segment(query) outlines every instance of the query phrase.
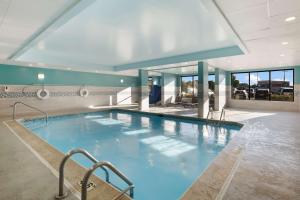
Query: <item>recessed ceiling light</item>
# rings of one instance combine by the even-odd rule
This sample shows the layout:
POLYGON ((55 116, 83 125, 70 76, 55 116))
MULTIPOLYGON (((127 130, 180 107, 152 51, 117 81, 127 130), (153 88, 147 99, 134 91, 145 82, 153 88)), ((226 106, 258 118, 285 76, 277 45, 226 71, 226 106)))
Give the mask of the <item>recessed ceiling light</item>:
POLYGON ((40 50, 44 50, 45 48, 45 43, 42 41, 38 43, 37 48, 40 50))
POLYGON ((282 57, 286 56, 284 54, 280 54, 281 58, 282 57))
POLYGON ((297 18, 294 16, 290 17, 289 17, 285 19, 286 22, 290 22, 295 20, 297 18))
POLYGON ((286 42, 282 42, 282 45, 288 45, 290 43, 286 42))

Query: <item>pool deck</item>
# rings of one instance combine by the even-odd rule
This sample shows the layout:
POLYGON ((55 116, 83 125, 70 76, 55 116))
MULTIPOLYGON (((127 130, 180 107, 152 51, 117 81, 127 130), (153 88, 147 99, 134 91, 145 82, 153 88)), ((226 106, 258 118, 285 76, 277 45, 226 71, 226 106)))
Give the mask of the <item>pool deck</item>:
MULTIPOLYGON (((226 114, 226 120, 235 121, 244 124, 239 134, 235 136, 232 140, 218 156, 204 173, 195 182, 182 197, 182 199, 194 200, 217 199, 251 199, 300 199, 300 113, 284 112, 268 112, 248 110, 227 109, 226 114)), ((57 177, 2 123, 0 125, 0 176, 1 178, 0 189, 1 198, 8 199, 52 199, 56 193, 58 185, 57 177)), ((167 107, 153 107, 148 111, 160 113, 192 116, 196 117, 197 110, 193 108, 167 107)), ((69 199, 76 199, 76 196, 70 196, 69 199)), ((2 118, 1 122, 8 119, 2 118)), ((81 110, 81 112, 89 110, 81 110)))
MULTIPOLYGON (((182 197, 183 200, 208 200, 212 199, 245 200, 271 200, 276 199, 291 200, 300 199, 300 112, 275 112, 248 110, 226 109, 226 120, 238 122, 244 124, 243 128, 232 140, 218 156, 204 173, 182 197)), ((197 109, 193 108, 167 107, 154 107, 149 110, 149 112, 192 116, 197 117, 197 109)), ((216 113, 216 120, 220 117, 216 113)))

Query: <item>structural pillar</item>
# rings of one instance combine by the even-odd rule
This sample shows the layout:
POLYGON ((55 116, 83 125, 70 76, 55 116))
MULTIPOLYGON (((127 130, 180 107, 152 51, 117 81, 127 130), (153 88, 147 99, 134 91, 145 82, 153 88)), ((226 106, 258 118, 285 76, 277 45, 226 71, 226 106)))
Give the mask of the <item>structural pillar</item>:
POLYGON ((162 105, 166 105, 170 103, 174 103, 175 102, 176 94, 176 76, 172 74, 162 73, 161 84, 161 103, 162 105))
POLYGON ((225 106, 226 102, 226 73, 224 70, 217 68, 215 70, 215 97, 214 108, 216 111, 220 111, 225 106))
POLYGON ((140 92, 139 101, 139 110, 143 111, 144 110, 148 110, 149 108, 149 96, 148 79, 148 71, 139 69, 139 87, 140 92))
POLYGON ((179 96, 181 96, 181 76, 180 75, 176 75, 176 97, 179 96))
POLYGON ((198 117, 203 118, 205 118, 206 117, 209 110, 209 105, 208 86, 208 64, 204 62, 198 62, 198 117))

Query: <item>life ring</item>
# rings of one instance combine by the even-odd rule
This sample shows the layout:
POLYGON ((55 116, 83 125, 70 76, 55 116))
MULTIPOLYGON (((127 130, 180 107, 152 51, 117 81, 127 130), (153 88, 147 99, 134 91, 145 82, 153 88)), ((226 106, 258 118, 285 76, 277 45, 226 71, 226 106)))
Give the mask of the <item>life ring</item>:
POLYGON ((44 89, 39 89, 36 94, 37 94, 37 97, 42 100, 44 100, 48 98, 49 98, 50 94, 50 92, 48 90, 44 89))
POLYGON ((80 89, 79 93, 81 97, 87 97, 89 95, 89 91, 87 89, 83 88, 81 89, 80 89))

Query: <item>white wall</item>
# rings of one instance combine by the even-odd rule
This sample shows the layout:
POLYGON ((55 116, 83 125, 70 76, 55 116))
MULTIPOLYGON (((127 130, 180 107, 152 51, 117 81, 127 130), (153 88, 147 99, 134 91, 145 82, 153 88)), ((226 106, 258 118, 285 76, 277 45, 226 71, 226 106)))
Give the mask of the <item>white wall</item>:
POLYGON ((161 81, 162 82, 161 85, 162 89, 161 96, 161 101, 163 105, 170 103, 175 103, 176 95, 176 75, 168 74, 163 74, 161 81))
MULTIPOLYGON (((12 116, 12 105, 17 101, 21 101, 28 104, 39 108, 45 111, 58 111, 84 108, 102 106, 113 105, 117 105, 137 103, 138 99, 138 89, 134 87, 105 87, 85 86, 89 91, 89 97, 83 97, 79 96, 80 86, 46 86, 45 89, 49 90, 51 94, 50 98, 43 100, 38 99, 35 95, 36 91, 42 87, 40 86, 16 85, 9 85, 9 91, 7 92, 0 90, 0 117, 8 116, 12 116)), ((19 105, 17 109, 17 113, 30 113, 33 111, 21 105, 19 105)), ((0 85, 0 89, 5 86, 0 85)))

